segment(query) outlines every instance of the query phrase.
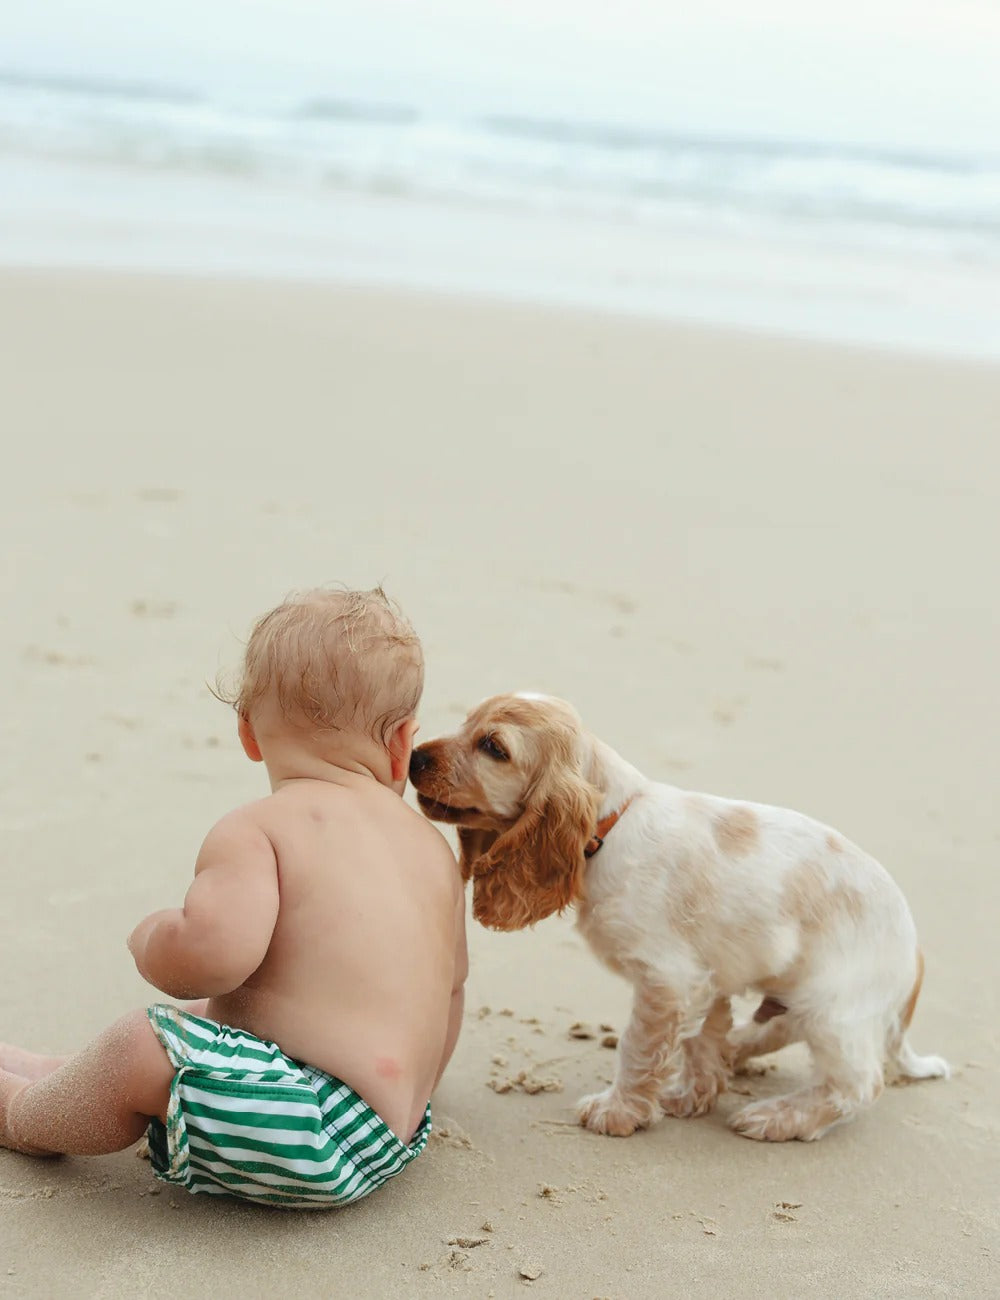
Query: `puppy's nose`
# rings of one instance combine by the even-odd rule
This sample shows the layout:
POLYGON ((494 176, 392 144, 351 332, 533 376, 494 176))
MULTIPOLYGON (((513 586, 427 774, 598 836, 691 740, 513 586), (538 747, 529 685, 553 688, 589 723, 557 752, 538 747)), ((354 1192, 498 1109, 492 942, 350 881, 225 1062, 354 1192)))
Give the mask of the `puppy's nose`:
POLYGON ((421 747, 414 750, 411 756, 409 767, 409 775, 411 780, 415 781, 428 768, 433 764, 432 756, 427 752, 425 748, 421 747))

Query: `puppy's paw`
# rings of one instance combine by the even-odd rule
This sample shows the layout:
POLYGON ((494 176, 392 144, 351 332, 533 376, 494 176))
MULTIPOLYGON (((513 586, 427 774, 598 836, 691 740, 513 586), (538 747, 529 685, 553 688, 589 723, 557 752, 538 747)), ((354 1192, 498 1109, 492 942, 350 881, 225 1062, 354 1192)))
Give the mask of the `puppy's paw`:
POLYGON ((733 1047, 728 1053, 728 1064, 730 1073, 735 1076, 743 1076, 764 1073, 760 1067, 755 1067, 752 1063, 756 1058, 753 1050, 750 1046, 733 1047))
POLYGON ((634 1103, 612 1089, 585 1097, 578 1104, 577 1117, 580 1124, 594 1132, 614 1136, 625 1137, 653 1122, 657 1116, 648 1102, 641 1100, 634 1103))
POLYGON ((951 1069, 946 1059, 935 1055, 919 1056, 907 1049, 896 1061, 890 1063, 889 1070, 890 1083, 905 1083, 932 1078, 950 1079, 951 1069))
POLYGON ((725 1077, 712 1074, 707 1074, 692 1080, 686 1080, 683 1085, 668 1089, 660 1096, 660 1106, 666 1115, 679 1118, 699 1117, 710 1113, 714 1108, 718 1095, 725 1087, 725 1077))
POLYGON ((818 1139, 836 1121, 834 1117, 816 1109, 797 1104, 788 1096, 762 1100, 746 1105, 730 1117, 729 1126, 742 1136, 759 1141, 780 1142, 792 1140, 810 1141, 818 1139))

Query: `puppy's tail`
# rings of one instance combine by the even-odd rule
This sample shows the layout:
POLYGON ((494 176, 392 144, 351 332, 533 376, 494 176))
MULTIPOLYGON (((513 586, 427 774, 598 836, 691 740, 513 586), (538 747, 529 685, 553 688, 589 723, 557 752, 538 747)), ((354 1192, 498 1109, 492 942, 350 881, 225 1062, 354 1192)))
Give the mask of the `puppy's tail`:
POLYGON ((938 1077, 949 1078, 950 1068, 946 1060, 936 1055, 919 1056, 907 1042, 906 1033, 912 1019, 922 983, 924 971, 924 959, 919 947, 916 951, 916 976, 909 996, 899 1015, 898 1022, 890 1033, 887 1045, 887 1052, 890 1068, 899 1078, 916 1079, 938 1077))

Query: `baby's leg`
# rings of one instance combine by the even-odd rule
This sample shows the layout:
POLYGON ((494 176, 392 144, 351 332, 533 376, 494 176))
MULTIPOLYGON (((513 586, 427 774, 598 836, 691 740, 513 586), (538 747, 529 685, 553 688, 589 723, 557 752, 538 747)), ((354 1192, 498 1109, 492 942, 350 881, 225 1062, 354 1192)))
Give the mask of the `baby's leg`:
POLYGON ((128 1148, 141 1137, 151 1117, 165 1118, 174 1069, 142 1010, 127 1014, 76 1055, 35 1079, 0 1067, 0 1145, 31 1154, 97 1155, 128 1148))

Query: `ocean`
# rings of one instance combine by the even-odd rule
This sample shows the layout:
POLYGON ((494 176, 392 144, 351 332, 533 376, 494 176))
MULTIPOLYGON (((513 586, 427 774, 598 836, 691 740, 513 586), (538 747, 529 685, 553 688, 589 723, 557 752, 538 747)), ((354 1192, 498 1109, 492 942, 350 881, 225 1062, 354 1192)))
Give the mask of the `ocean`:
POLYGON ((307 276, 510 294, 733 324, 989 355, 1000 351, 1000 151, 924 148, 672 129, 661 120, 645 124, 422 104, 417 99, 245 91, 183 83, 8 71, 0 73, 0 260, 10 263, 119 266, 152 270, 307 276))

